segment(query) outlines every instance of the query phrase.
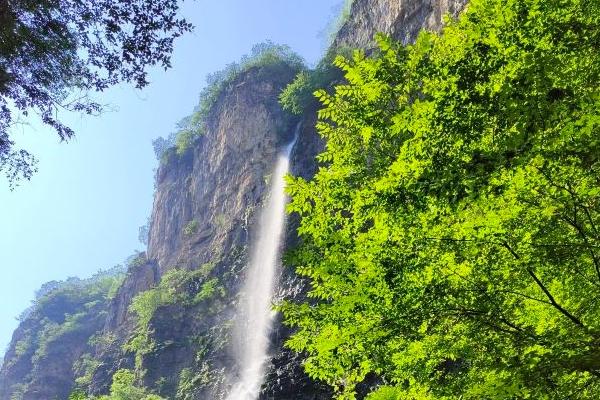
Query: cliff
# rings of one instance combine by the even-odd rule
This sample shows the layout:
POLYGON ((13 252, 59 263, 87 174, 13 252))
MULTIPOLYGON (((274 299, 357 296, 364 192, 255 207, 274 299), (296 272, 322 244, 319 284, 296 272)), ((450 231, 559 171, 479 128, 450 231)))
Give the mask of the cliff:
MULTIPOLYGON (((92 395, 108 393, 113 374, 120 369, 135 369, 140 385, 168 399, 220 399, 228 387, 226 373, 233 365, 228 343, 230 327, 247 258, 247 247, 255 233, 252 227, 265 197, 274 160, 283 144, 291 140, 297 127, 299 135, 291 160, 291 173, 311 177, 317 168, 314 158, 323 146, 314 129, 317 113, 313 108, 297 119, 284 112, 278 102, 278 94, 296 75, 298 69, 282 62, 248 69, 238 75, 219 92, 206 117, 204 134, 197 138, 188 149, 178 155, 173 148, 166 152, 156 175, 156 189, 149 233, 148 250, 132 263, 117 292, 63 303, 56 314, 48 303, 38 304, 15 332, 0 373, 0 399, 66 399, 71 390, 78 388, 92 395), (77 329, 64 331, 50 341, 43 340, 48 324, 62 326, 70 321, 77 314, 77 329)), ((420 29, 440 29, 444 13, 456 14, 464 5, 465 0, 356 0, 332 46, 372 48, 375 32, 384 32, 406 42, 413 40, 420 29)), ((260 399, 326 399, 332 397, 328 389, 309 380, 301 369, 301 357, 283 349, 283 343, 290 333, 278 323, 272 337, 273 353, 260 399)), ((285 268, 277 295, 278 299, 303 296, 303 283, 285 268)), ((293 245, 295 222, 288 225, 287 245, 293 245)))
POLYGON ((293 78, 297 71, 283 65, 275 65, 250 70, 232 82, 227 90, 223 91, 210 113, 207 123, 207 131, 183 157, 172 157, 159 168, 149 236, 148 258, 157 261, 161 274, 173 267, 193 268, 230 252, 232 247, 245 241, 248 233, 247 228, 254 209, 259 203, 266 185, 266 180, 280 146, 293 137, 294 124, 278 105, 278 94, 293 78), (185 227, 191 224, 194 228, 185 233, 185 227))
POLYGON ((75 380, 85 374, 85 367, 77 362, 93 351, 92 339, 103 327, 111 298, 122 281, 123 273, 118 269, 98 274, 89 280, 70 279, 65 282, 55 283, 49 288, 38 295, 32 308, 21 316, 21 323, 15 332, 8 350, 4 357, 5 361, 0 372, 0 399, 23 399, 44 400, 57 398, 66 399, 75 385, 75 380))
POLYGON ((443 26, 443 20, 444 16, 456 17, 461 10, 466 6, 467 0, 360 0, 356 0, 352 3, 350 15, 340 29, 333 43, 333 47, 346 47, 369 49, 373 47, 373 35, 378 32, 385 33, 406 44, 414 41, 421 30, 439 31, 443 26))
POLYGON ((297 122, 283 112, 277 100, 278 94, 293 78, 298 71, 284 64, 276 64, 251 69, 239 75, 221 92, 207 117, 205 134, 199 137, 191 148, 182 154, 168 153, 156 174, 156 191, 150 229, 147 256, 127 278, 110 307, 104 333, 117 338, 109 347, 97 348, 96 356, 103 366, 97 369, 89 389, 92 394, 107 392, 112 374, 120 368, 136 368, 142 372, 144 385, 169 398, 205 398, 219 398, 225 389, 224 372, 232 366, 227 346, 229 324, 235 310, 236 296, 247 257, 247 245, 252 235, 252 222, 263 201, 273 163, 280 147, 292 138, 297 122), (166 290, 178 290, 177 301, 163 301, 147 323, 155 348, 150 351, 121 351, 140 328, 135 315, 127 312, 135 295, 161 284, 168 271, 182 271, 166 290), (205 299, 196 300, 207 284, 215 288, 205 299))

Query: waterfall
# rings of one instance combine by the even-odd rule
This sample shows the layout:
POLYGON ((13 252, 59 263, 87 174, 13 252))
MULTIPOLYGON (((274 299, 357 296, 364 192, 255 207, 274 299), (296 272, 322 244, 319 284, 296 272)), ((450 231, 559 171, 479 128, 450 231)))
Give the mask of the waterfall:
POLYGON ((261 212, 256 239, 251 247, 252 251, 239 303, 238 314, 233 336, 236 361, 240 372, 226 400, 256 400, 263 382, 265 364, 268 360, 269 340, 273 316, 271 307, 280 261, 280 252, 284 235, 286 198, 284 177, 288 170, 290 154, 297 139, 300 126, 298 126, 293 141, 287 145, 279 156, 271 177, 270 196, 261 212))

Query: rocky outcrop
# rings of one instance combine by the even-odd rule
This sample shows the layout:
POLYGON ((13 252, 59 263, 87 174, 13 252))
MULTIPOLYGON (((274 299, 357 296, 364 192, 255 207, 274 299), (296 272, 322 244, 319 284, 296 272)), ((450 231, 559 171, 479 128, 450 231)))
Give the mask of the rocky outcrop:
POLYGON ((246 241, 248 223, 265 190, 267 180, 279 148, 283 142, 292 140, 294 123, 278 104, 278 94, 294 77, 297 71, 280 65, 261 68, 255 68, 241 75, 220 95, 207 120, 207 133, 201 137, 190 151, 181 157, 172 157, 160 167, 157 176, 157 185, 149 235, 148 258, 157 261, 161 273, 174 267, 194 268, 229 252, 232 244, 246 241))
POLYGON ((374 46, 374 34, 379 32, 387 34, 406 44, 414 41, 421 30, 439 31, 443 25, 443 16, 448 15, 455 18, 465 6, 468 0, 355 0, 352 5, 350 14, 347 20, 342 26, 333 43, 333 47, 345 47, 369 49, 374 46))
POLYGON ((67 399, 79 374, 77 364, 83 355, 94 350, 89 340, 102 329, 105 323, 109 301, 109 291, 121 283, 121 272, 117 270, 99 274, 91 279, 83 281, 74 279, 58 284, 49 291, 38 297, 30 312, 26 313, 19 327, 14 333, 0 373, 0 399, 31 400, 67 399))
POLYGON ((90 310, 78 323, 79 327, 61 335, 47 345, 47 351, 36 363, 30 374, 31 378, 23 395, 23 399, 33 400, 67 399, 74 385, 76 374, 74 368, 77 361, 87 352, 91 351, 91 346, 87 341, 103 327, 105 314, 101 313, 102 307, 90 310))
POLYGON ((114 331, 118 329, 126 328, 129 316, 128 307, 131 302, 136 295, 155 286, 160 279, 157 262, 147 260, 145 253, 140 253, 130 266, 127 274, 121 286, 115 296, 110 302, 104 327, 105 331, 114 331))
POLYGON ((132 369, 134 365, 133 355, 124 353, 122 348, 136 327, 135 317, 129 311, 129 307, 136 295, 154 287, 160 280, 157 262, 148 260, 145 253, 140 253, 129 266, 127 274, 115 295, 109 302, 103 325, 96 333, 99 338, 91 352, 98 365, 91 372, 91 379, 87 388, 90 393, 98 394, 107 392, 112 381, 113 374, 120 369, 132 369))

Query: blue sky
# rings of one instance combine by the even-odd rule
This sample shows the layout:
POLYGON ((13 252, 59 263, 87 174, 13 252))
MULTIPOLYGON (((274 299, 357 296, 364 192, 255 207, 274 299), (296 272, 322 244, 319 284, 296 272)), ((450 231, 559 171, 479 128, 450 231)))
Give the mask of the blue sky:
POLYGON ((28 125, 15 130, 13 138, 20 145, 33 152, 39 158, 39 171, 30 182, 24 182, 11 193, 6 182, 0 179, 0 252, 2 256, 0 288, 0 355, 4 351, 17 324, 15 317, 30 304, 34 292, 44 282, 75 276, 86 277, 101 269, 109 268, 120 263, 137 249, 144 250, 138 239, 138 227, 144 224, 151 211, 153 191, 153 171, 157 164, 151 146, 152 138, 169 135, 177 121, 190 113, 195 105, 206 74, 219 69, 250 51, 253 44, 269 39, 277 43, 288 44, 310 63, 316 62, 322 53, 323 41, 319 34, 326 26, 340 0, 187 0, 181 12, 196 26, 195 31, 176 42, 172 69, 166 72, 158 70, 152 72, 150 86, 141 92, 127 86, 117 87, 102 94, 100 100, 111 105, 112 110, 98 117, 86 117, 79 115, 65 115, 63 119, 77 132, 77 137, 67 144, 60 143, 52 131, 33 120, 28 125))

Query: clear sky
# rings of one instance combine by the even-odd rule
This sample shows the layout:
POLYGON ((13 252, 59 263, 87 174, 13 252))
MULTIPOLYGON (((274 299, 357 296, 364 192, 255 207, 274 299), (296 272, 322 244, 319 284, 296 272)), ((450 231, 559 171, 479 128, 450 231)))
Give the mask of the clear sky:
POLYGON ((219 69, 249 52, 253 44, 269 39, 277 43, 288 44, 310 63, 315 63, 322 53, 323 41, 319 34, 327 25, 340 0, 186 0, 182 12, 196 27, 195 31, 176 42, 172 70, 152 72, 150 86, 141 92, 126 86, 114 88, 101 95, 102 102, 110 104, 114 110, 97 117, 83 117, 79 115, 65 115, 64 119, 78 134, 70 143, 60 143, 51 130, 35 122, 16 131, 13 137, 20 145, 33 152, 39 158, 39 171, 30 182, 24 182, 11 193, 5 180, 0 179, 0 277, 0 355, 2 355, 17 324, 15 317, 30 304, 34 292, 44 282, 75 276, 86 277, 98 270, 112 267, 143 246, 138 241, 138 227, 144 224, 151 211, 153 191, 153 171, 157 165, 151 145, 152 138, 169 135, 177 121, 190 113, 195 105, 206 74, 219 69))

